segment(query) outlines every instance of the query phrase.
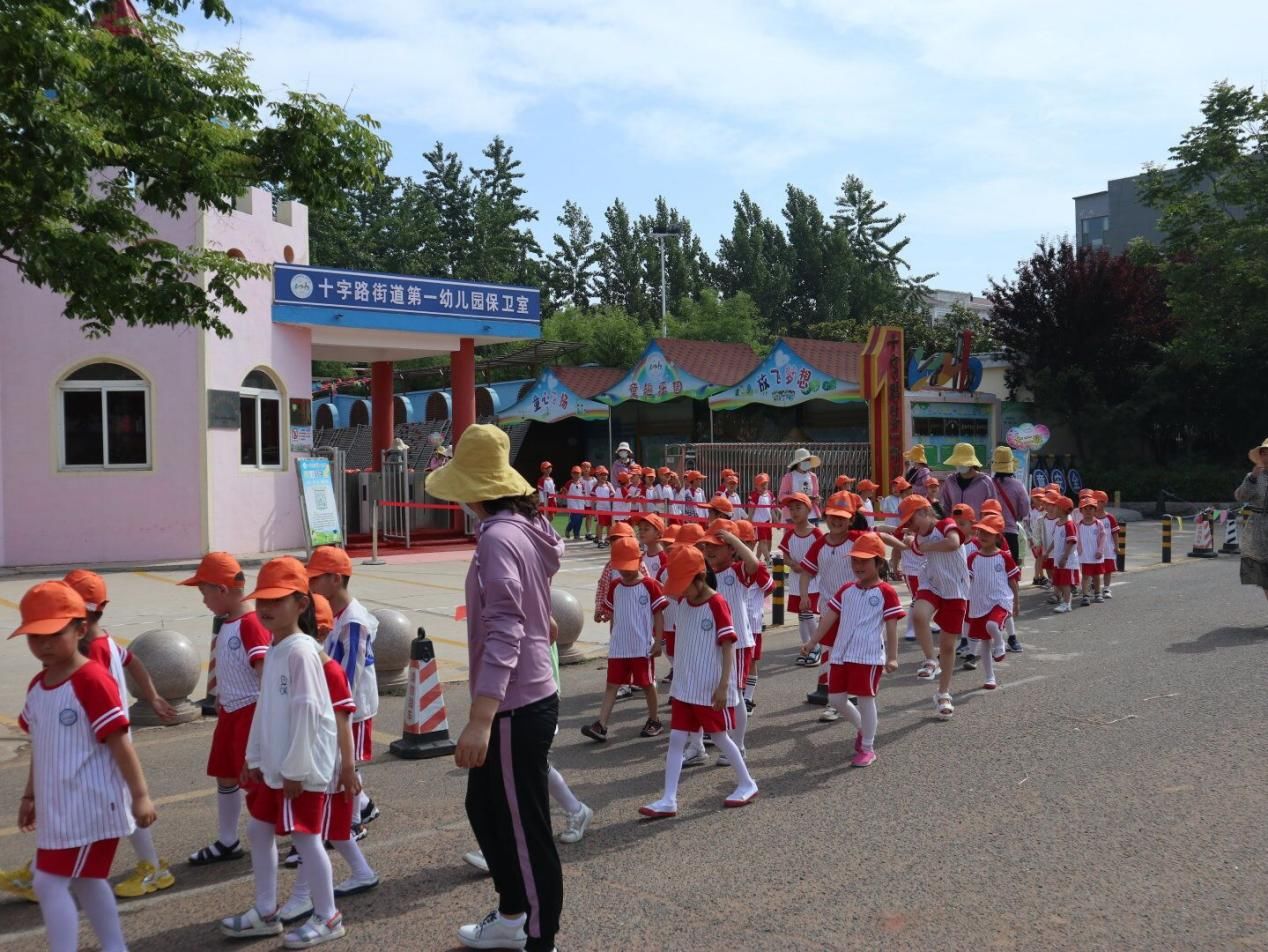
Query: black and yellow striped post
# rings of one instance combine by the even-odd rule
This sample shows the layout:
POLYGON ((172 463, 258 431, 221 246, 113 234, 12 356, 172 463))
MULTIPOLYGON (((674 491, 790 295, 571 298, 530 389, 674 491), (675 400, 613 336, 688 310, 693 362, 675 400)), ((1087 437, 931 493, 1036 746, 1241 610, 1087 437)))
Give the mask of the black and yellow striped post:
POLYGON ((1162 563, 1170 563, 1172 560, 1172 521, 1170 517, 1164 516, 1164 520, 1162 526, 1162 563))
POLYGON ((1126 545, 1127 527, 1124 523, 1119 525, 1117 532, 1116 551, 1116 566, 1117 572, 1121 573, 1125 571, 1126 545))
POLYGON ((781 554, 776 554, 773 558, 773 564, 774 588, 772 598, 772 626, 782 626, 785 620, 786 584, 787 571, 781 554))

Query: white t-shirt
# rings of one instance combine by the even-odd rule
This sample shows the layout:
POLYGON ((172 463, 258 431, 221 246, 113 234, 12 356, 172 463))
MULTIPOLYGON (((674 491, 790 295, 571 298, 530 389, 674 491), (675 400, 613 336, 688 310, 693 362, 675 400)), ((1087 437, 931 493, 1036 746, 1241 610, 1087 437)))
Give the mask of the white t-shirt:
POLYGON ((331 699, 321 660, 321 650, 314 639, 302 633, 295 633, 274 645, 266 656, 261 677, 260 694, 247 743, 246 760, 248 767, 260 770, 268 787, 281 790, 285 779, 301 781, 304 791, 325 792, 333 778, 337 757, 336 723, 331 699))
POLYGON ((662 612, 668 602, 658 581, 645 576, 633 585, 628 585, 617 575, 610 581, 603 606, 612 616, 610 633, 609 658, 645 658, 649 656, 653 645, 655 615, 662 612))
MULTIPOLYGON (((670 698, 689 704, 710 705, 722 676, 722 655, 724 651, 734 654, 736 638, 730 610, 724 597, 716 593, 702 605, 693 605, 685 599, 679 599, 676 617, 674 676, 670 698)), ((736 679, 733 675, 726 680, 726 707, 734 707, 740 700, 736 679)))
POLYGON ((355 724, 377 715, 379 699, 373 646, 377 634, 378 620, 354 597, 347 607, 334 618, 334 626, 325 643, 325 652, 343 668, 356 706, 356 712, 350 719, 355 724))
POLYGON ((968 563, 970 574, 969 618, 985 617, 996 605, 1011 613, 1014 603, 1011 582, 1020 576, 1020 571, 1007 549, 1002 549, 993 555, 985 555, 979 551, 970 556, 968 563))
POLYGON ((829 658, 831 664, 851 663, 877 666, 886 664, 885 637, 886 621, 904 618, 905 614, 896 591, 887 583, 881 582, 870 588, 859 587, 856 582, 849 582, 836 592, 829 602, 829 606, 839 617, 836 636, 829 658))

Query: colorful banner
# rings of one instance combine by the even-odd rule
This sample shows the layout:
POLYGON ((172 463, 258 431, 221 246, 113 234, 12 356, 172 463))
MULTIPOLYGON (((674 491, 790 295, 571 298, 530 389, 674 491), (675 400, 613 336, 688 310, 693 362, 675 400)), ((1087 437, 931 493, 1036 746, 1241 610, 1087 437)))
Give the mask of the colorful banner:
POLYGON ((569 388, 551 371, 546 371, 534 384, 532 389, 511 407, 498 414, 498 422, 503 425, 509 425, 526 422, 553 422, 574 417, 584 420, 595 420, 606 419, 610 409, 605 405, 592 400, 581 398, 569 388))
POLYGON ((779 341, 764 361, 747 377, 735 385, 717 393, 708 400, 713 410, 733 410, 746 405, 791 406, 815 399, 839 402, 862 400, 862 395, 856 383, 841 380, 819 370, 807 362, 783 342, 779 341))
POLYGON ((329 544, 342 545, 343 538, 329 460, 322 457, 296 459, 296 469, 300 487, 303 514, 308 538, 308 549, 329 544))
POLYGON ((596 399, 610 405, 615 405, 632 400, 650 403, 660 403, 680 397, 703 399, 717 392, 720 388, 682 370, 670 361, 656 343, 652 342, 627 376, 604 393, 596 395, 596 399))

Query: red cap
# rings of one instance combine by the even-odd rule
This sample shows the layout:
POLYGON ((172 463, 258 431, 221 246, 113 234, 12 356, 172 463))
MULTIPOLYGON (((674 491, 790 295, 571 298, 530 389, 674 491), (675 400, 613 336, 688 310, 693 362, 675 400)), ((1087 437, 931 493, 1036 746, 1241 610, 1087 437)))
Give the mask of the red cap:
POLYGON ((679 529, 675 543, 676 547, 680 547, 693 546, 704 538, 705 534, 704 527, 698 523, 688 523, 682 525, 679 529))
POLYGON ((770 478, 768 474, 763 472, 757 474, 754 480, 755 485, 768 485, 770 481, 770 478))
POLYGON ((1079 508, 1082 509, 1087 508, 1096 509, 1099 504, 1094 497, 1083 497, 1080 501, 1079 508))
POLYGON ((609 538, 618 538, 625 537, 632 538, 634 534, 633 530, 629 523, 625 521, 614 523, 609 530, 609 538))
POLYGON ((657 533, 663 536, 665 532, 665 526, 663 521, 659 515, 655 513, 640 513, 633 513, 629 519, 629 523, 646 523, 652 526, 657 533))
POLYGON ((713 510, 728 515, 733 512, 733 505, 725 496, 717 495, 712 498, 707 505, 708 509, 713 510))
POLYGON ((963 516, 970 520, 976 519, 977 515, 972 506, 966 503, 959 503, 952 507, 951 516, 956 517, 963 516))
POLYGON ((895 477, 891 484, 894 492, 902 492, 912 488, 910 482, 903 477, 895 477))
POLYGON ((787 495, 780 499, 780 504, 785 507, 791 502, 801 503, 808 509, 812 509, 812 504, 809 498, 806 494, 800 492, 796 492, 787 495))
POLYGON ((541 461, 540 468, 543 472, 549 469, 553 468, 553 464, 549 461, 541 461))
POLYGON ((341 576, 352 576, 352 562, 346 551, 335 546, 325 545, 314 549, 309 559, 306 570, 309 578, 327 574, 333 574, 341 576))
POLYGON ((727 519, 716 519, 709 525, 706 533, 700 541, 720 545, 730 545, 729 541, 723 538, 720 534, 723 530, 737 536, 736 523, 727 519))
POLYGON ((757 537, 755 526, 750 520, 735 520, 735 535, 742 541, 746 543, 755 542, 757 537))
POLYGON ((934 476, 931 475, 926 479, 925 484, 926 488, 936 488, 939 484, 939 480, 934 476))
POLYGON ((63 581, 77 592, 83 600, 88 611, 93 612, 102 611, 108 601, 106 584, 103 578, 98 574, 86 569, 75 569, 66 575, 63 581))
POLYGON ((630 477, 628 471, 623 471, 617 475, 618 483, 627 483, 630 481, 630 477))
POLYGON ((877 484, 869 479, 865 479, 858 481, 857 488, 859 492, 864 492, 875 491, 879 488, 877 484))
POLYGON ((596 477, 600 475, 605 476, 609 475, 609 471, 607 467, 603 465, 598 465, 600 466, 594 468, 593 472, 596 476, 596 477))
POLYGON ((656 477, 656 472, 654 468, 648 467, 642 467, 641 474, 644 478, 649 477, 656 477))
POLYGON ((1064 512, 1068 513, 1072 511, 1074 507, 1074 501, 1065 496, 1061 496, 1056 500, 1055 505, 1064 512))
POLYGON ((43 636, 54 635, 60 632, 72 621, 86 618, 88 611, 83 599, 70 585, 63 581, 40 582, 28 590, 21 600, 19 608, 22 623, 8 636, 12 638, 22 635, 43 636))
POLYGON ((675 543, 680 530, 680 525, 674 524, 665 528, 661 535, 661 539, 662 543, 669 544, 675 543))
POLYGON ((244 587, 245 577, 238 560, 227 552, 212 552, 204 556, 195 574, 179 583, 180 585, 193 586, 204 584, 223 586, 230 589, 244 587))
POLYGON ((993 514, 984 516, 981 521, 973 525, 974 530, 983 531, 995 535, 1001 535, 1004 531, 1004 521, 1002 516, 993 514))
POLYGON ((692 545, 675 545, 668 556, 668 573, 663 592, 672 597, 682 597, 695 578, 705 572, 705 560, 700 550, 692 545))
POLYGON ((309 590, 308 572, 299 560, 289 556, 283 556, 271 560, 263 566, 257 578, 256 589, 246 598, 251 599, 279 599, 295 593, 307 594, 309 590))
POLYGON ((316 621, 316 626, 318 635, 324 635, 333 630, 334 621, 333 610, 328 600, 323 596, 317 593, 310 593, 313 604, 316 621))
POLYGON ((1094 498, 1098 500, 1098 502, 1105 503, 1109 502, 1109 496, 1105 491, 1099 490, 1094 490, 1094 498))
POLYGON ((836 476, 836 488, 845 488, 855 483, 855 478, 845 474, 836 476))
POLYGON ((982 503, 981 510, 982 515, 989 513, 993 513, 1002 515, 1002 507, 1000 501, 996 499, 987 499, 982 503))
POLYGON ((931 503, 924 496, 914 495, 902 499, 900 503, 899 516, 899 528, 906 526, 918 511, 932 509, 931 503))
POLYGON ((574 476, 578 476, 581 474, 581 470, 580 466, 572 466, 570 470, 570 475, 574 476))
POLYGON ((826 502, 824 515, 850 519, 854 514, 854 507, 849 493, 841 492, 830 496, 826 502))
POLYGON ((850 553, 852 558, 886 558, 887 554, 884 544, 879 536, 873 532, 865 532, 858 536, 854 543, 850 553))
POLYGON ((618 571, 637 571, 642 563, 642 554, 638 542, 632 538, 621 537, 610 545, 610 560, 613 568, 618 571))

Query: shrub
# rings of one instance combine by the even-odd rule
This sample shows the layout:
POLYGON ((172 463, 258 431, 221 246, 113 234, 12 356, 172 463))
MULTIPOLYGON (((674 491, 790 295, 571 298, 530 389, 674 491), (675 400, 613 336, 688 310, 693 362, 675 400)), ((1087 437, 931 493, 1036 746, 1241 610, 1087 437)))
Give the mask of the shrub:
POLYGON ((1239 485, 1249 467, 1203 463, 1178 463, 1171 466, 1144 463, 1136 466, 1121 466, 1108 469, 1093 469, 1083 473, 1085 484, 1108 492, 1112 499, 1115 491, 1120 491, 1122 500, 1141 501, 1157 500, 1160 490, 1165 490, 1182 500, 1193 502, 1217 502, 1232 501, 1234 489, 1239 485))

